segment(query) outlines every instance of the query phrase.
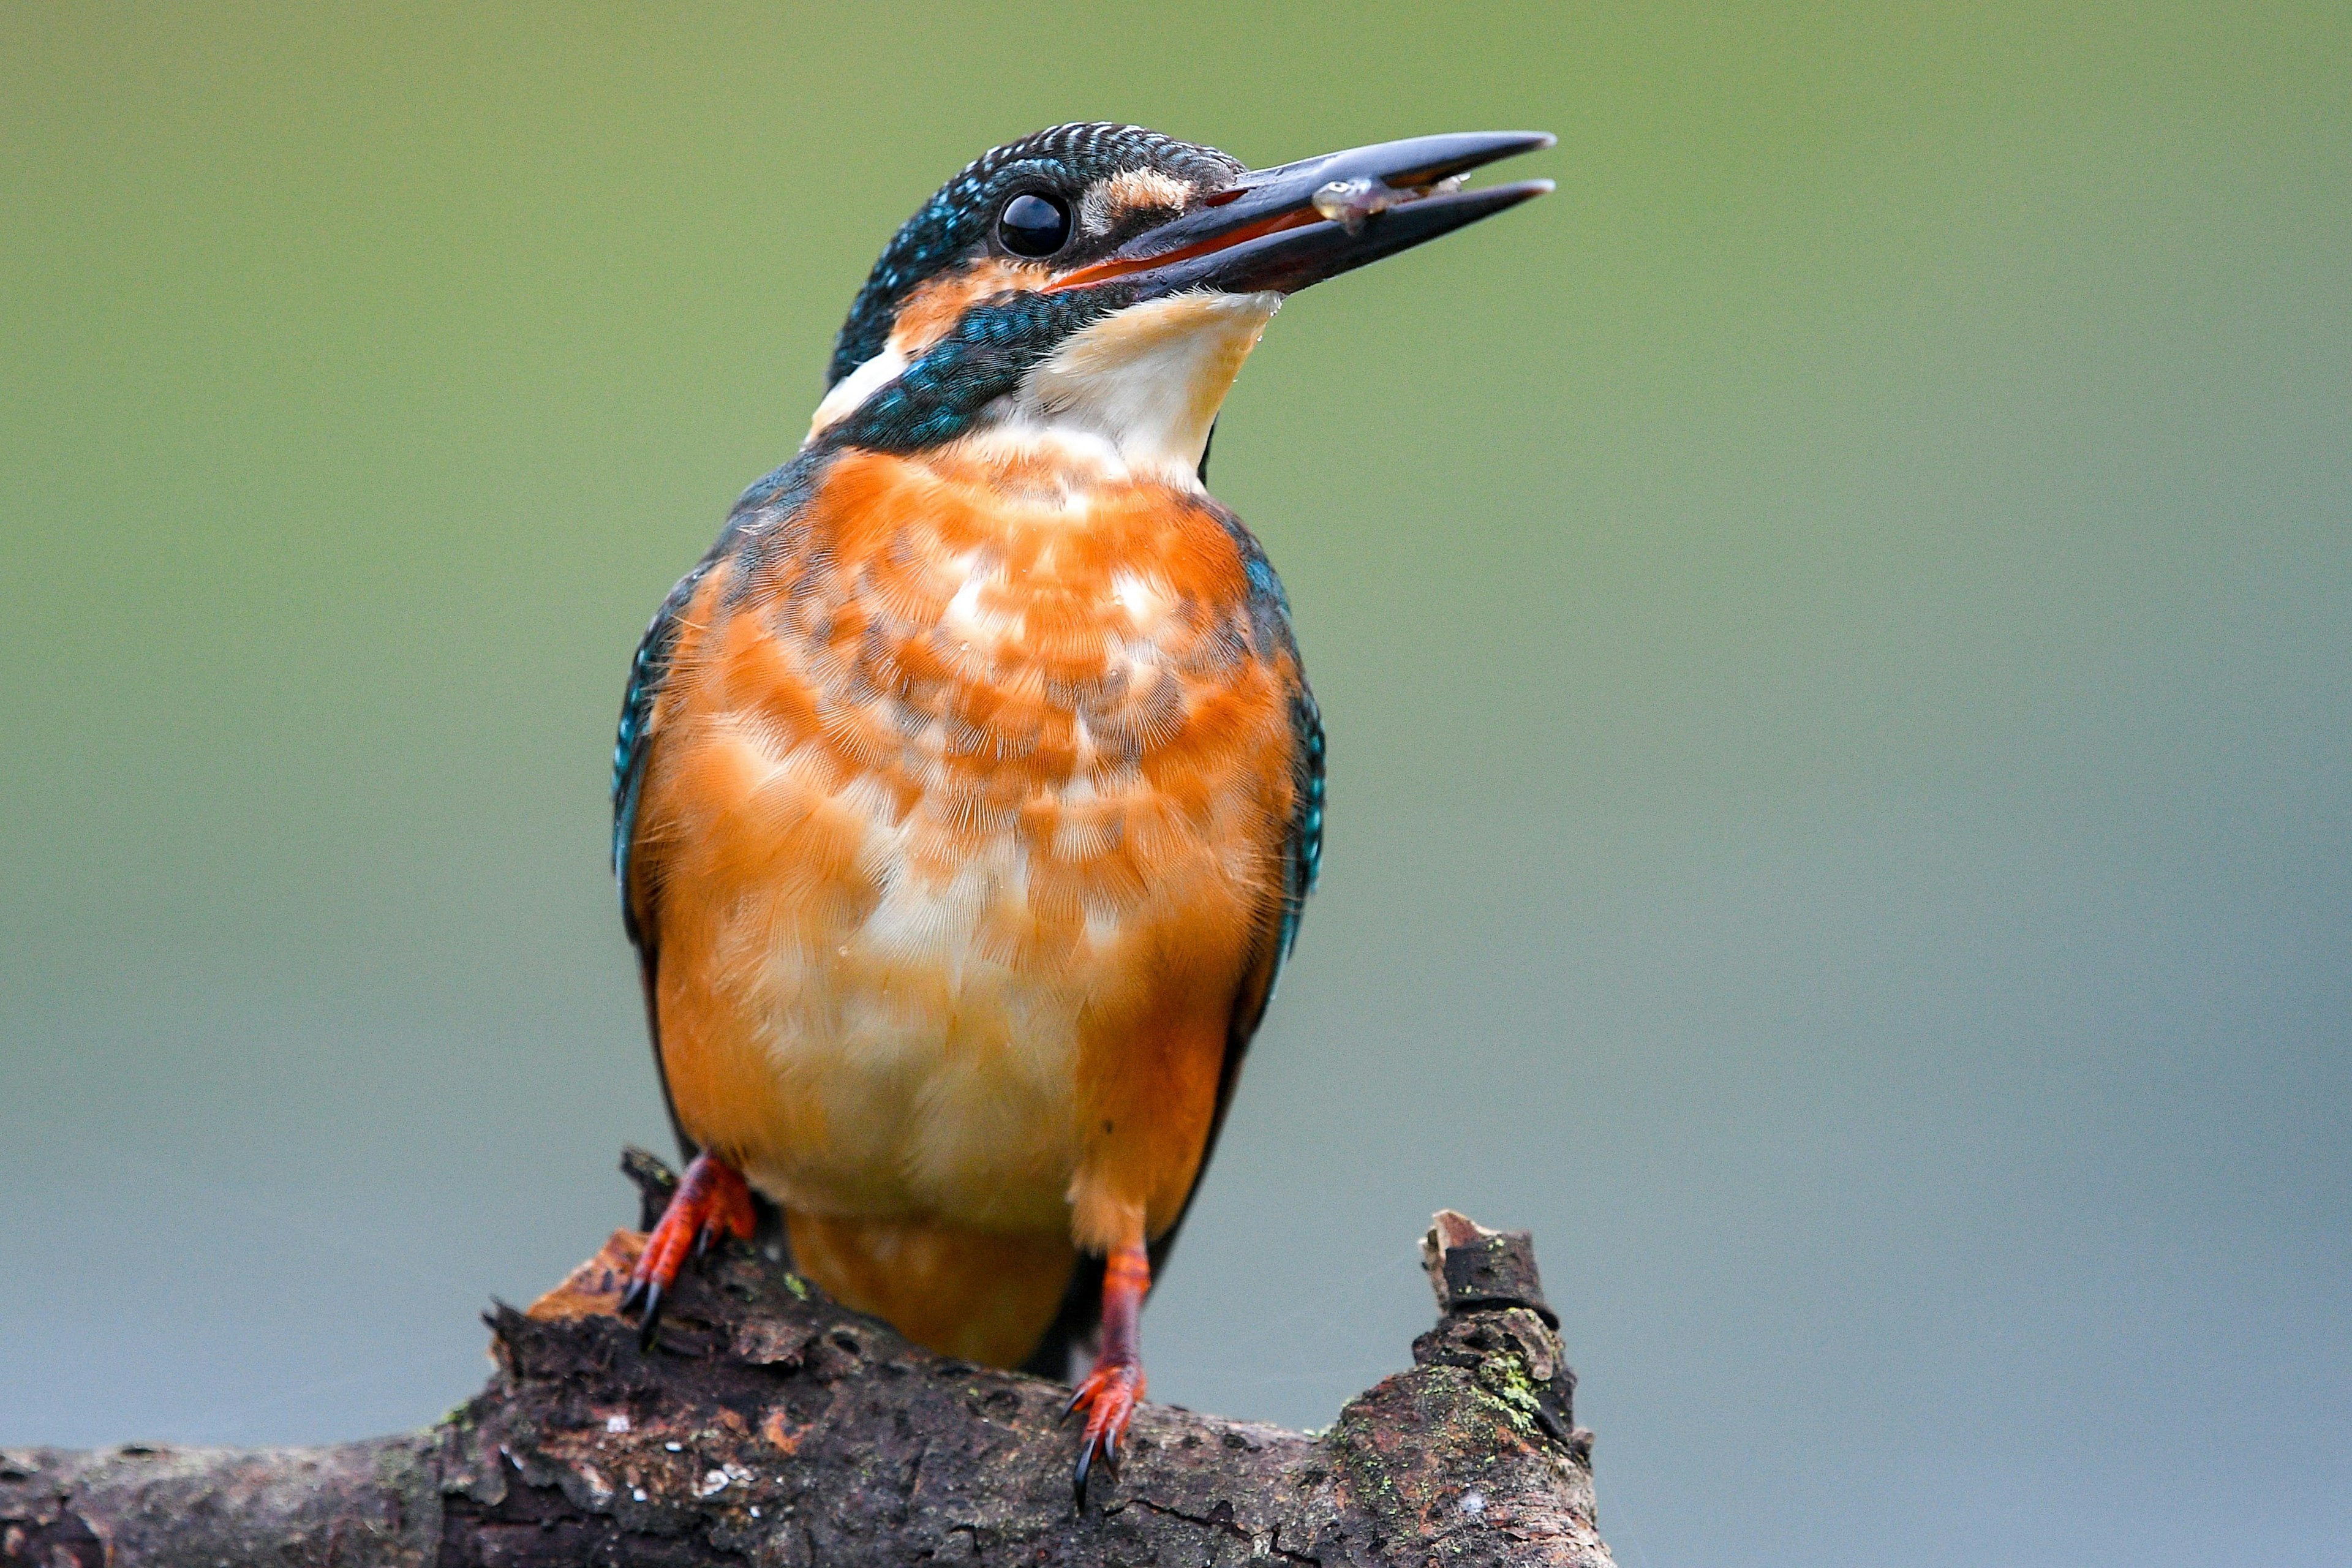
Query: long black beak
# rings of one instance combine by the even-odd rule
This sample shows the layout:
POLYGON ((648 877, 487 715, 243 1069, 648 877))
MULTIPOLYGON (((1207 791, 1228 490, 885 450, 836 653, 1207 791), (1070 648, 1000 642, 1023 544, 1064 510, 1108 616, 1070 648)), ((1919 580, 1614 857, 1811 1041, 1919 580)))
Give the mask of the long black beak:
POLYGON ((1360 147, 1244 174, 1184 214, 1134 238, 1109 257, 1055 279, 1050 288, 1060 290, 1122 279, 1140 287, 1144 298, 1192 289, 1291 292, 1430 240, 1553 189, 1551 181, 1537 180, 1474 190, 1455 188, 1466 172, 1499 159, 1551 146, 1556 139, 1548 133, 1519 132, 1432 135, 1360 147))

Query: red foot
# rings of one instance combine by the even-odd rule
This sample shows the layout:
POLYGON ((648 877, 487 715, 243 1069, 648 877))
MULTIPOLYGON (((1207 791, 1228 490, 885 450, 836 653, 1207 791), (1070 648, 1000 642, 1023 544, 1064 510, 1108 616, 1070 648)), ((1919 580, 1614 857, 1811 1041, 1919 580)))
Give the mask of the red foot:
POLYGON ((739 1171, 706 1152, 696 1157, 688 1164, 658 1223, 647 1238, 620 1306, 624 1314, 642 1306, 641 1343, 649 1348, 656 1337, 665 1291, 674 1281, 689 1255, 700 1256, 721 1232, 748 1241, 754 1233, 755 1215, 748 1185, 739 1171))
POLYGON ((1115 1363, 1099 1359, 1088 1376, 1077 1386, 1064 1415, 1084 1408, 1087 1415, 1081 1451, 1076 1465, 1074 1482, 1077 1505, 1083 1509, 1087 1485, 1092 1467, 1097 1457, 1113 1475, 1117 1474, 1119 1447, 1136 1405, 1143 1399, 1148 1383, 1141 1365, 1132 1362, 1115 1363))
POLYGON ((1083 1511, 1088 1478, 1097 1458, 1116 1475, 1119 1448, 1135 1408, 1144 1396, 1148 1383, 1140 1363, 1139 1338, 1140 1308, 1150 1285, 1150 1263, 1140 1241, 1114 1250, 1105 1267, 1099 1352, 1090 1374, 1078 1385, 1064 1411, 1065 1416, 1082 1408, 1087 1413, 1084 1436, 1074 1475, 1076 1502, 1083 1511))

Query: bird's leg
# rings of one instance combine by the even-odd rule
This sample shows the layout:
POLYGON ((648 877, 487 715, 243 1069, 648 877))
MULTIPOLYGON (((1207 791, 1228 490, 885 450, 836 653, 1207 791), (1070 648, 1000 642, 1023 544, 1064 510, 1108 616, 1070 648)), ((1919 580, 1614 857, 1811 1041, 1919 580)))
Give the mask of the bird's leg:
POLYGON ((721 1233, 748 1240, 754 1235, 755 1215, 748 1184, 738 1170, 708 1152, 698 1154, 688 1165, 660 1219, 647 1238, 620 1306, 624 1313, 642 1306, 641 1343, 649 1348, 656 1333, 664 1295, 690 1255, 700 1256, 721 1233))
POLYGON ((1148 1387, 1139 1352, 1139 1317, 1150 1279, 1150 1267, 1139 1222, 1132 1239, 1114 1249, 1106 1263, 1097 1353, 1090 1373, 1080 1383, 1065 1409, 1065 1415, 1082 1409, 1087 1413, 1084 1438, 1074 1476, 1076 1502, 1083 1510, 1088 1475, 1097 1457, 1115 1475, 1121 1443, 1136 1405, 1142 1400, 1148 1387))

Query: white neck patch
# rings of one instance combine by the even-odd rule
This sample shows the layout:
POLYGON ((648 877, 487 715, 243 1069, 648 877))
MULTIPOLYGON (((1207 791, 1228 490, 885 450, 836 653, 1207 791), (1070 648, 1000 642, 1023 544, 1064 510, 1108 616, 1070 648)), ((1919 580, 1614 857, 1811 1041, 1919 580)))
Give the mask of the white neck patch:
POLYGON ((909 363, 895 346, 886 345, 883 351, 845 375, 828 391, 814 412, 803 447, 834 424, 856 410, 876 391, 905 372, 909 363))

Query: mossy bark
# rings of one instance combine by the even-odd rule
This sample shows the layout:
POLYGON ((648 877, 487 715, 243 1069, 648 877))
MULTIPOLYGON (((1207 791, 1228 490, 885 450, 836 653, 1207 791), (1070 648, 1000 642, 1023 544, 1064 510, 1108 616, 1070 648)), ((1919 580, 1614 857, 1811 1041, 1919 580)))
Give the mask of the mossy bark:
POLYGON ((431 1432, 307 1450, 120 1449, 0 1453, 0 1562, 50 1568, 152 1563, 482 1564, 1235 1563, 1261 1560, 1323 1564, 1611 1564, 1594 1524, 1589 1434, 1571 1424, 1572 1383, 1524 1239, 1444 1215, 1427 1244, 1444 1316, 1413 1347, 1414 1365, 1359 1396, 1317 1437, 1150 1405, 1139 1411, 1118 1473, 1074 1510, 1068 1480, 1076 1437, 1058 1419, 1067 1391, 1052 1383, 950 1361, 911 1346, 881 1323, 840 1309, 756 1247, 731 1244, 681 1281, 652 1352, 612 1310, 638 1237, 626 1231, 526 1313, 501 1306, 489 1319, 498 1369, 485 1390, 431 1432))

